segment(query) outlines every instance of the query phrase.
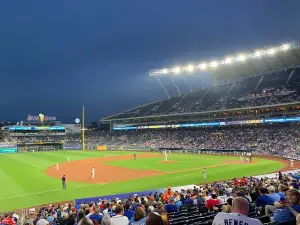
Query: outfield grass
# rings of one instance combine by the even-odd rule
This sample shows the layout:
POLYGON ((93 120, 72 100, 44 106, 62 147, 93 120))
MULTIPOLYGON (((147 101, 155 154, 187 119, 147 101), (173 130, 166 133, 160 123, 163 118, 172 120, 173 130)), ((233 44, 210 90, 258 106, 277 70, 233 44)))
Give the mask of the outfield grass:
MULTIPOLYGON (((151 177, 147 177, 134 180, 105 184, 104 185, 73 182, 68 182, 68 191, 61 190, 61 184, 60 180, 46 175, 45 171, 49 166, 53 165, 57 162, 65 162, 68 156, 72 160, 77 160, 89 158, 131 154, 130 152, 102 152, 62 151, 60 152, 38 152, 34 154, 30 153, 6 154, 0 154, 0 212, 3 211, 22 208, 47 203, 86 197, 123 193, 134 191, 140 191, 171 186, 176 186, 203 183, 203 179, 202 170, 191 170, 151 177)), ((127 161, 116 161, 104 162, 107 164, 134 169, 151 169, 169 172, 185 169, 198 168, 221 164, 225 160, 238 160, 238 157, 228 156, 211 156, 180 154, 170 154, 169 159, 177 162, 173 164, 161 163, 163 157, 158 157, 139 159, 138 155, 143 153, 137 153, 137 160, 127 161)), ((254 159, 258 162, 256 164, 228 165, 208 169, 208 177, 207 182, 211 182, 216 180, 231 179, 236 176, 237 177, 253 175, 258 175, 280 169, 285 166, 281 163, 270 160, 262 159, 254 159)))

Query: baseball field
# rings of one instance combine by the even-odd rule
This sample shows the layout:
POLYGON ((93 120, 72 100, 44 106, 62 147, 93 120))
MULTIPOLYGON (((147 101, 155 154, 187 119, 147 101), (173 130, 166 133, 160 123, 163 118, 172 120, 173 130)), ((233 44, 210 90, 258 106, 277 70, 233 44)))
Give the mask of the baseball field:
POLYGON ((61 151, 57 152, 47 152, 4 154, 0 155, 0 212, 34 206, 78 198, 124 193, 135 191, 140 191, 166 187, 169 186, 177 186, 210 182, 238 177, 253 175, 259 175, 283 169, 286 165, 283 161, 271 159, 258 158, 254 158, 251 163, 241 163, 238 156, 214 156, 191 154, 185 154, 173 153, 169 155, 168 162, 165 162, 163 154, 159 153, 155 153, 135 152, 137 156, 135 161, 133 157, 133 152, 119 151, 61 151), (67 181, 67 190, 62 190, 61 179, 61 175, 66 175, 67 181), (205 166, 207 169, 207 180, 204 180, 202 171, 205 166), (92 179, 91 172, 93 166, 95 169, 95 179, 92 179), (59 165, 59 171, 56 167, 57 161, 59 165), (68 156, 71 162, 66 161, 68 156))

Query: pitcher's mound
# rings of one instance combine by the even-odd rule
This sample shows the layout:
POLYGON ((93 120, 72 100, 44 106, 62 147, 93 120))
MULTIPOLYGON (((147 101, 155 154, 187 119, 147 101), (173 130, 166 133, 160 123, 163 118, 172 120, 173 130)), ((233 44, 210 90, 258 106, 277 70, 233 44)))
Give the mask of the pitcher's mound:
POLYGON ((167 161, 163 160, 159 162, 162 163, 177 163, 177 161, 173 160, 169 160, 167 161))

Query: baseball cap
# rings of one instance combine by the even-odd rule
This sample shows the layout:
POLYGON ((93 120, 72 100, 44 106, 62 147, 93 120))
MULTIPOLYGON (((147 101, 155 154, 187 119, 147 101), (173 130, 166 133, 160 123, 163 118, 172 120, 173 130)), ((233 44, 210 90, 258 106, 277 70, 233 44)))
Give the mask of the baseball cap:
POLYGON ((31 208, 30 210, 29 208, 29 214, 34 214, 35 212, 35 208, 31 208))

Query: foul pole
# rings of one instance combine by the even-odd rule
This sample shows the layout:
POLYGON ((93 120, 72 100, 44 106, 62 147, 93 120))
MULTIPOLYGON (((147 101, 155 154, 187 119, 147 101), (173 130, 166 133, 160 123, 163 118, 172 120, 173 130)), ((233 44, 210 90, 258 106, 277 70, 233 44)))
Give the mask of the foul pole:
POLYGON ((85 135, 84 137, 85 132, 84 134, 85 130, 84 119, 85 118, 84 114, 85 110, 84 112, 84 106, 82 106, 82 150, 85 151, 85 135))

